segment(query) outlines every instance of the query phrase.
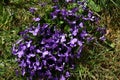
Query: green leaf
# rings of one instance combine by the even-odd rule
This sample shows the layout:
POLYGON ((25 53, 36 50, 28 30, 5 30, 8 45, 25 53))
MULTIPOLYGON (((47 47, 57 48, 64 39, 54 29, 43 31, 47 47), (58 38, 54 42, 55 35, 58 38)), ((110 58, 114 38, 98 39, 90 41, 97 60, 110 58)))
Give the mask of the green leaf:
POLYGON ((110 45, 111 48, 115 48, 115 44, 113 43, 111 44, 110 45))
POLYGON ((94 4, 96 3, 92 0, 88 0, 88 7, 90 7, 90 9, 96 12, 100 12, 101 10, 101 9, 100 5, 94 4))
POLYGON ((64 22, 65 21, 60 21, 60 24, 63 24, 64 22))
POLYGON ((80 6, 79 8, 79 12, 80 14, 84 11, 83 10, 80 6))
POLYGON ((115 48, 115 43, 110 43, 112 42, 105 41, 105 42, 109 47, 114 48, 115 48))
POLYGON ((70 32, 70 26, 65 26, 64 29, 65 32, 70 32))

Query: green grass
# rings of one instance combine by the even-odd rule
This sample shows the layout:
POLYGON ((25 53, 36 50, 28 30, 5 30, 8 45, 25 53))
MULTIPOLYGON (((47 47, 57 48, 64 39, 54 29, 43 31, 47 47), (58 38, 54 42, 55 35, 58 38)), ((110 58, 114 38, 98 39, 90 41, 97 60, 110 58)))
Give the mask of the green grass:
MULTIPOLYGON (((38 0, 29 1, 27 2, 23 0, 11 0, 11 4, 7 5, 0 4, 0 80, 23 80, 25 79, 21 76, 16 76, 15 73, 15 69, 18 69, 18 65, 15 61, 15 57, 11 54, 11 48, 13 43, 18 39, 19 39, 18 32, 24 30, 28 26, 31 21, 32 17, 35 17, 29 13, 28 10, 31 6, 39 7, 36 2, 38 0)), ((69 79, 72 80, 110 80, 119 80, 120 78, 120 32, 119 28, 115 31, 112 27, 112 31, 107 35, 108 39, 112 41, 115 44, 111 46, 113 46, 115 45, 114 49, 109 48, 101 45, 95 45, 95 46, 91 48, 92 47, 87 48, 87 50, 85 49, 81 56, 80 60, 77 62, 76 63, 77 67, 76 70, 72 71, 72 77, 69 79), (89 51, 88 53, 88 49, 92 49, 89 51)), ((37 11, 42 14, 40 15, 42 16, 47 9, 48 9, 50 5, 49 5, 42 8, 41 8, 37 11)), ((41 1, 46 1, 47 0, 44 0, 41 1)))

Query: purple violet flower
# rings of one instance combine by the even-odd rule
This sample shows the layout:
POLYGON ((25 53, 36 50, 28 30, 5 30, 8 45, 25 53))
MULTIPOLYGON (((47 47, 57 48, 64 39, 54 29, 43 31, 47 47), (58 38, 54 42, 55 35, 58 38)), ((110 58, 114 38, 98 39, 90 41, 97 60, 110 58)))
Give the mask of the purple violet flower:
MULTIPOLYGON (((29 80, 33 80, 36 77, 41 80, 41 79, 50 80, 65 80, 69 78, 71 76, 69 70, 74 69, 75 67, 75 65, 74 60, 79 59, 81 55, 81 53, 83 49, 87 42, 88 44, 93 41, 97 38, 104 41, 105 39, 106 28, 99 28, 101 27, 96 28, 96 26, 94 27, 90 27, 97 24, 95 23, 96 19, 98 22, 98 19, 91 10, 90 11, 86 4, 86 0, 82 1, 84 2, 78 1, 76 4, 78 5, 69 10, 63 5, 64 8, 60 9, 62 8, 58 5, 53 6, 51 12, 49 12, 49 17, 45 17, 47 18, 47 20, 42 17, 43 18, 37 17, 33 18, 33 19, 35 22, 35 24, 32 24, 30 28, 28 28, 20 33, 20 34, 22 37, 21 39, 16 42, 13 46, 12 50, 13 56, 14 54, 17 58, 17 61, 22 71, 21 70, 21 74, 24 76, 27 76, 29 80), (79 14, 79 7, 81 7, 83 11, 84 12, 79 14), (59 21, 63 21, 63 24, 59 23, 59 21), (95 34, 96 33, 100 36, 95 36, 95 34), (51 21, 51 22, 49 21, 50 19, 51 21), (56 74, 54 73, 55 71, 56 73, 56 74), (85 12, 86 14, 83 13, 85 12), (89 27, 90 29, 87 28, 89 27)), ((77 0, 65 0, 65 5, 73 2, 73 3, 77 0)), ((32 7, 29 10, 33 15, 37 9, 32 7)), ((54 4, 59 4, 56 2, 60 2, 60 0, 53 0, 54 4)))
POLYGON ((38 8, 30 7, 29 11, 32 13, 34 13, 37 9, 38 8))
POLYGON ((63 74, 60 79, 61 80, 66 80, 66 79, 63 74))
POLYGON ((35 22, 40 21, 40 18, 38 16, 37 18, 33 18, 33 19, 35 22))

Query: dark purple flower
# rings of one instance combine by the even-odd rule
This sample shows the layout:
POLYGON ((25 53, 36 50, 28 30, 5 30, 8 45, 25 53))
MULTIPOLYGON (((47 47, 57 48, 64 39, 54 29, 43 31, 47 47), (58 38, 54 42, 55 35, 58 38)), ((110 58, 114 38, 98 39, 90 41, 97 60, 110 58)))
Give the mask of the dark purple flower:
POLYGON ((99 40, 105 41, 106 40, 105 36, 103 36, 99 38, 101 39, 99 40))
POLYGON ((87 37, 87 41, 88 43, 94 40, 94 38, 92 37, 87 37))
POLYGON ((40 28, 40 24, 38 24, 37 28, 36 28, 33 30, 28 31, 33 34, 35 37, 38 33, 40 28))
POLYGON ((24 54, 24 51, 19 51, 15 54, 17 54, 20 59, 24 54))
POLYGON ((83 27, 83 23, 82 21, 79 25, 82 29, 83 27))
POLYGON ((75 43, 78 41, 75 37, 74 39, 71 39, 70 44, 71 47, 73 47, 77 45, 75 43))
POLYGON ((71 33, 75 36, 78 34, 78 29, 76 29, 71 33))
POLYGON ((56 2, 55 3, 59 1, 60 0, 52 0, 52 2, 56 2))
POLYGON ((83 30, 80 35, 82 38, 83 38, 89 34, 84 30, 83 30))
POLYGON ((63 74, 60 79, 61 80, 66 80, 66 79, 63 74))
POLYGON ((33 20, 37 22, 38 21, 40 21, 40 18, 38 16, 37 18, 33 18, 33 20))
POLYGON ((48 51, 44 51, 42 54, 42 57, 46 57, 44 56, 49 55, 49 52, 48 51))
POLYGON ((52 19, 56 19, 57 17, 57 15, 55 13, 51 13, 51 15, 52 19))
POLYGON ((22 75, 24 76, 26 72, 25 69, 22 69, 22 75))
POLYGON ((101 35, 107 34, 106 33, 106 28, 104 27, 99 27, 98 26, 97 31, 99 31, 101 35))
POLYGON ((66 41, 65 35, 61 35, 61 40, 60 40, 62 43, 66 41))
POLYGON ((15 69, 16 76, 19 76, 19 72, 21 72, 17 69, 15 69))
MULTIPOLYGON (((77 1, 75 0, 65 0, 65 4, 66 5, 62 5, 64 8, 61 9, 60 5, 54 6, 53 7, 48 17, 41 17, 43 18, 37 17, 33 18, 34 22, 35 20, 34 24, 30 25, 30 28, 28 28, 20 33, 20 34, 22 38, 16 42, 13 46, 12 50, 13 56, 14 54, 17 58, 17 61, 22 71, 21 71, 23 76, 25 76, 30 77, 27 79, 31 80, 35 78, 36 77, 41 80, 41 79, 50 80, 65 80, 69 78, 71 76, 69 71, 75 68, 75 60, 80 58, 82 50, 83 50, 84 46, 86 46, 86 42, 88 44, 94 42, 98 42, 94 40, 105 40, 105 38, 104 34, 106 33, 106 29, 104 28, 99 28, 101 27, 96 28, 96 24, 94 24, 97 19, 96 15, 86 6, 86 2, 85 1, 81 2, 79 1, 76 5, 76 7, 74 7, 71 9, 67 10, 67 6, 66 3, 67 4, 77 1), (79 14, 79 8, 81 7, 83 12, 79 14), (94 34, 98 34, 98 36, 97 36, 94 34), (61 20, 62 22, 62 23, 60 22, 61 20), (90 26, 95 26, 93 27, 90 26)), ((32 13, 36 13, 34 12, 38 9, 30 7, 30 12, 32 13)), ((60 2, 60 0, 54 0, 55 3, 53 4, 59 4, 56 2, 60 2)))
POLYGON ((65 75, 67 78, 70 77, 70 73, 67 71, 65 75))
POLYGON ((33 7, 32 7, 28 10, 32 13, 33 13, 38 9, 33 7))
POLYGON ((80 8, 76 7, 72 9, 73 14, 74 13, 78 11, 79 9, 80 8))
POLYGON ((27 57, 29 58, 34 57, 35 57, 35 54, 30 53, 27 57))

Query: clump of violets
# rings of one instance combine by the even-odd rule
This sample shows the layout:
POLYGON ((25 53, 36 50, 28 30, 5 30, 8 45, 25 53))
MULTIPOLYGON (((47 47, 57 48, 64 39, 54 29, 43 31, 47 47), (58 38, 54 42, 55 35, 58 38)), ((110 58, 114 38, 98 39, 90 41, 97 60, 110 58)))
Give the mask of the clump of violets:
MULTIPOLYGON (((40 18, 38 17, 32 19, 36 22, 27 29, 22 32, 19 34, 23 37, 13 45, 12 51, 13 53, 17 58, 18 63, 22 70, 22 74, 23 76, 27 76, 29 80, 35 79, 52 80, 65 80, 71 76, 70 71, 70 70, 75 68, 75 64, 74 60, 79 59, 82 51, 85 46, 85 45, 95 43, 98 41, 103 41, 105 40, 105 36, 104 36, 106 32, 105 28, 98 27, 97 22, 98 24, 99 18, 87 7, 87 3, 85 1, 81 2, 79 0, 76 4, 75 0, 65 0, 67 5, 65 7, 63 4, 62 8, 58 5, 54 5, 51 11, 47 14, 40 18)), ((55 4, 60 0, 54 0, 55 4)), ((31 12, 33 13, 33 9, 31 12)))

